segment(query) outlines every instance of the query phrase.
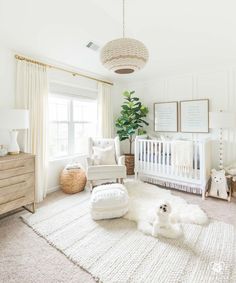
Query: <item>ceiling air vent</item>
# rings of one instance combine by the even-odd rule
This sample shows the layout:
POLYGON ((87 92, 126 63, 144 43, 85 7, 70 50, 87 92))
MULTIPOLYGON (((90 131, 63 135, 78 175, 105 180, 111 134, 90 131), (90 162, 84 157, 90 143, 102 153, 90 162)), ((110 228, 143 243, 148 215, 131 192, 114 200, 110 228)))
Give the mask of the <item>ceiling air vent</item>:
POLYGON ((94 51, 97 51, 99 48, 99 46, 93 42, 91 41, 85 46, 88 48, 94 51))

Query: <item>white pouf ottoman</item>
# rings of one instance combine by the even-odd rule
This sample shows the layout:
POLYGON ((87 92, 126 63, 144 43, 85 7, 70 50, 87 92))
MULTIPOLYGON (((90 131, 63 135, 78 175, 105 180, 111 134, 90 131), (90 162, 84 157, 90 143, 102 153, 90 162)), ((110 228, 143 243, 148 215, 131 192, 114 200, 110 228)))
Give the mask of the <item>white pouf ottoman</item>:
POLYGON ((128 210, 128 202, 129 200, 128 193, 124 185, 116 183, 117 184, 112 184, 102 185, 95 187, 92 192, 91 201, 91 215, 94 220, 108 219, 122 217, 128 210))

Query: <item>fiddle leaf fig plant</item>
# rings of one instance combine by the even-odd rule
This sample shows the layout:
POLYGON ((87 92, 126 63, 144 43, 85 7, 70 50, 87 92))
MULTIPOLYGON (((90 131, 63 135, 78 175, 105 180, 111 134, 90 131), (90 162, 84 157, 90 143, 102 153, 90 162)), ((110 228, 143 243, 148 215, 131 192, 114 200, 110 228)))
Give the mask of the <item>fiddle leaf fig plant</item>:
POLYGON ((147 121, 145 121, 145 119, 148 113, 148 108, 145 106, 140 102, 138 97, 132 95, 136 92, 134 91, 125 91, 123 94, 124 98, 124 102, 121 107, 122 109, 120 113, 120 117, 118 117, 115 124, 117 128, 117 133, 119 137, 120 141, 122 141, 128 139, 129 141, 129 154, 133 153, 132 152, 132 144, 134 140, 134 135, 139 134, 137 135, 145 134, 146 132, 143 127, 144 125, 148 126, 149 125, 147 121))

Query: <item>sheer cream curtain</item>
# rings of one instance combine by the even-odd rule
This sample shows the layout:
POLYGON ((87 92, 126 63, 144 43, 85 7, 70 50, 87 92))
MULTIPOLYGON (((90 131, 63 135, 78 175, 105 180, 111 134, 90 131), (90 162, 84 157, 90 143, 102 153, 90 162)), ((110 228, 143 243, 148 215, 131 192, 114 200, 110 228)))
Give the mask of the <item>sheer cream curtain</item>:
POLYGON ((99 136, 103 138, 112 138, 113 136, 113 116, 112 105, 111 90, 111 86, 107 84, 101 83, 99 81, 98 86, 98 110, 99 136))
POLYGON ((45 66, 24 61, 17 60, 16 79, 16 107, 30 110, 29 111, 29 121, 30 125, 29 128, 24 135, 23 147, 25 152, 31 153, 36 155, 36 202, 41 202, 46 195, 47 185, 47 169, 48 165, 47 148, 47 129, 48 125, 47 121, 48 109, 48 88, 47 67, 45 66))

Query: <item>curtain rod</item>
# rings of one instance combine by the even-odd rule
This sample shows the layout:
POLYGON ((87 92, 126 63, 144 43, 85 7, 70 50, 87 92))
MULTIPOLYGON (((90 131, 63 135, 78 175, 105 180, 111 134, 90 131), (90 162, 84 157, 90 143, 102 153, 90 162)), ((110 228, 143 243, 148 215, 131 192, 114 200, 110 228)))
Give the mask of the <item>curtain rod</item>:
POLYGON ((108 81, 106 81, 93 77, 83 74, 76 72, 72 72, 74 71, 67 70, 63 68, 47 64, 46 64, 42 62, 30 59, 19 55, 15 55, 15 58, 18 60, 26 61, 31 63, 36 64, 50 68, 51 68, 62 71, 72 74, 74 76, 78 76, 82 77, 99 82, 104 83, 109 85, 113 85, 113 83, 108 81))

